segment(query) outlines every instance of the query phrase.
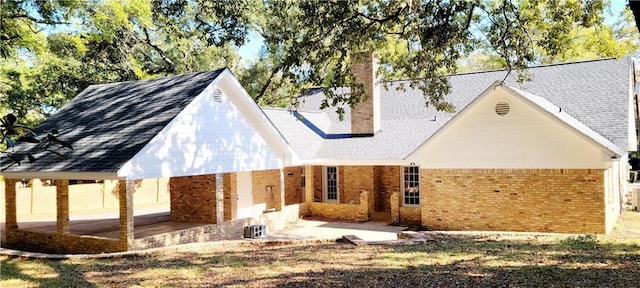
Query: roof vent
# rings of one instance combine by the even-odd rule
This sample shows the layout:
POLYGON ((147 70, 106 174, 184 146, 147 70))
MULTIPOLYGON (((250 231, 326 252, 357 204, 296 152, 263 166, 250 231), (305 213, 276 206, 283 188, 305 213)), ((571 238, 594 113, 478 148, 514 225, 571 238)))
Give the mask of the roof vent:
POLYGON ((212 95, 213 100, 218 103, 221 103, 222 101, 222 93, 220 89, 214 89, 211 95, 212 95))
POLYGON ((509 102, 502 100, 497 103, 496 102, 495 111, 497 115, 503 116, 507 115, 510 111, 510 106, 509 102))

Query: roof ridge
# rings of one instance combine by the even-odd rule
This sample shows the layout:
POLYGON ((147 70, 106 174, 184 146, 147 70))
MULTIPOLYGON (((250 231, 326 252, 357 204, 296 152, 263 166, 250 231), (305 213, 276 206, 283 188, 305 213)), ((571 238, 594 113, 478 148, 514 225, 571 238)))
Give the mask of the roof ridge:
MULTIPOLYGON (((526 67, 525 70, 540 68, 544 68, 548 67, 569 65, 603 61, 618 60, 628 56, 624 56, 619 58, 612 57, 593 59, 589 59, 579 60, 566 62, 543 64, 534 66, 526 67)), ((446 77, 460 76, 467 75, 481 74, 499 72, 506 72, 514 69, 510 69, 504 68, 502 69, 486 70, 472 71, 452 74, 444 75, 446 77)), ((409 81, 416 80, 420 80, 420 78, 404 78, 402 79, 398 79, 383 81, 380 83, 391 83, 409 81)), ((320 86, 315 86, 309 89, 322 89, 328 87, 320 86)), ((305 94, 299 94, 298 97, 304 97, 311 96, 311 94, 305 94)), ((338 88, 349 88, 347 87, 335 87, 338 88)))
MULTIPOLYGON (((624 56, 620 58, 611 57, 594 59, 589 59, 573 61, 568 62, 552 63, 533 66, 526 67, 525 70, 550 67, 555 66, 560 66, 586 63, 593 62, 616 60, 620 59, 627 56, 624 56)), ((469 75, 489 73, 513 71, 513 69, 502 68, 504 69, 485 70, 464 72, 460 73, 444 75, 446 77, 469 75)), ((408 78, 403 79, 398 79, 394 80, 384 81, 381 83, 387 83, 408 81, 415 80, 420 80, 420 78, 413 78, 415 79, 408 78)))
POLYGON ((135 80, 131 80, 118 82, 109 83, 95 84, 89 85, 89 87, 112 86, 128 83, 135 82, 147 82, 152 81, 165 80, 179 77, 192 76, 199 74, 214 72, 217 72, 226 69, 228 69, 228 67, 224 67, 216 69, 203 71, 199 71, 182 74, 168 75, 160 77, 144 79, 135 80))

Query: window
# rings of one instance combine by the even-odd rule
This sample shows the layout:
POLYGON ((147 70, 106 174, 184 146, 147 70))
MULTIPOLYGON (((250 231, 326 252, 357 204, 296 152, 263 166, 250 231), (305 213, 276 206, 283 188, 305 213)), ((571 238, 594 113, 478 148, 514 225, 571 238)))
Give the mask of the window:
POLYGON ((306 186, 305 169, 303 166, 301 169, 301 185, 299 186, 304 187, 306 186))
POLYGON ((408 206, 415 205, 419 205, 420 203, 419 170, 419 166, 408 166, 404 167, 403 180, 404 193, 403 194, 403 203, 408 206))
POLYGON ((324 175, 325 197, 325 201, 331 202, 335 202, 339 200, 338 196, 339 191, 338 186, 338 168, 335 166, 326 166, 324 175))

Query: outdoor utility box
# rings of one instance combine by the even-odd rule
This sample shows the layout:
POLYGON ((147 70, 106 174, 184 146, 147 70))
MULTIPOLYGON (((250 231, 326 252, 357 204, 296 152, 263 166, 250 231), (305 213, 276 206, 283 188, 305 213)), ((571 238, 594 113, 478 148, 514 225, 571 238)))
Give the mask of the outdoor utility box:
POLYGON ((632 190, 631 205, 633 210, 635 211, 639 211, 640 209, 640 189, 635 188, 633 189, 632 190))
POLYGON ((255 224, 247 226, 244 229, 244 237, 247 238, 255 238, 262 237, 266 236, 266 225, 262 224, 255 224))

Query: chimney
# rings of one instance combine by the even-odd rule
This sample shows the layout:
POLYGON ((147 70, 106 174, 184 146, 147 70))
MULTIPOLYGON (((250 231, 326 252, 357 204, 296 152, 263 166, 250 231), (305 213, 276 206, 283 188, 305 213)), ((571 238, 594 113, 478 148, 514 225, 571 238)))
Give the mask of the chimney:
POLYGON ((365 51, 354 53, 351 61, 352 69, 356 82, 364 84, 364 91, 367 96, 367 100, 357 103, 351 110, 351 134, 373 134, 380 130, 381 121, 380 100, 380 88, 377 73, 379 65, 378 52, 365 51))

